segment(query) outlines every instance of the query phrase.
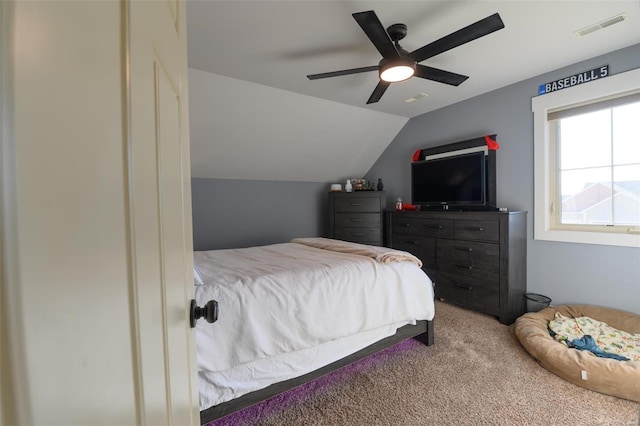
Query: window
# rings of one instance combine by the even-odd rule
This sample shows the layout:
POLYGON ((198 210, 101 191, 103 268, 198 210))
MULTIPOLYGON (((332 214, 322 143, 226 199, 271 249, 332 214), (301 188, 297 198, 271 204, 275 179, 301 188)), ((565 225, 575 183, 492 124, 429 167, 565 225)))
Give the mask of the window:
POLYGON ((534 125, 535 195, 534 235, 535 239, 640 247, 640 69, 533 98, 534 125))

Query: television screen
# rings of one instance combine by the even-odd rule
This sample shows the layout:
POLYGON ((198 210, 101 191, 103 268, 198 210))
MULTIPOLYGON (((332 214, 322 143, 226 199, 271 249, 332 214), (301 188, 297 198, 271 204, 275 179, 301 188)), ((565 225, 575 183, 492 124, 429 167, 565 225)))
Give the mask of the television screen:
POLYGON ((483 151, 450 156, 412 163, 412 203, 424 206, 456 205, 463 206, 484 206, 486 201, 486 188, 485 155, 483 151))

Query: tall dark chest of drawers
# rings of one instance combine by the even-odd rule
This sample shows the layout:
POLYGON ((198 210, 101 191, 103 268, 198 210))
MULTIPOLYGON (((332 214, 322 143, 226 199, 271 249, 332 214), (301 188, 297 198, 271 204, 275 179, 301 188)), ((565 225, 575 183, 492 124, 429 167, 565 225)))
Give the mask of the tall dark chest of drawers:
POLYGON ((500 323, 509 324, 525 312, 526 274, 526 212, 388 212, 386 217, 387 227, 387 246, 411 252, 423 261, 423 268, 435 284, 436 297, 463 306, 499 317, 500 323))
POLYGON ((381 246, 383 242, 383 212, 386 207, 385 191, 357 191, 353 192, 329 192, 329 233, 331 238, 360 243, 381 246))

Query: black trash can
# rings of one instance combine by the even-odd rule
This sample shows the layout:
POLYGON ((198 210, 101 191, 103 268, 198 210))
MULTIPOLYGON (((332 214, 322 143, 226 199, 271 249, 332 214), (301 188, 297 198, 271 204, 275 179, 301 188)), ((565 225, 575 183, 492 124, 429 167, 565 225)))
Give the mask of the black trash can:
POLYGON ((549 306, 552 300, 546 296, 534 293, 525 293, 527 312, 537 312, 549 306))

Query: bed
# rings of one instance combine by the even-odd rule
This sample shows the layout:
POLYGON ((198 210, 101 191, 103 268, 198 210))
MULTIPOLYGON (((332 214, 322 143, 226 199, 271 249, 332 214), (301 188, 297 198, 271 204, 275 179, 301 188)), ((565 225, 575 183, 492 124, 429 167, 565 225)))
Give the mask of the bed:
POLYGON ((407 252, 322 238, 299 238, 287 243, 239 249, 194 252, 196 284, 195 298, 198 305, 204 305, 210 300, 217 300, 219 305, 219 319, 214 325, 201 321, 196 324, 196 333, 201 419, 204 424, 313 379, 408 338, 417 337, 429 345, 433 343, 434 294, 431 281, 422 270, 420 260, 407 252))

